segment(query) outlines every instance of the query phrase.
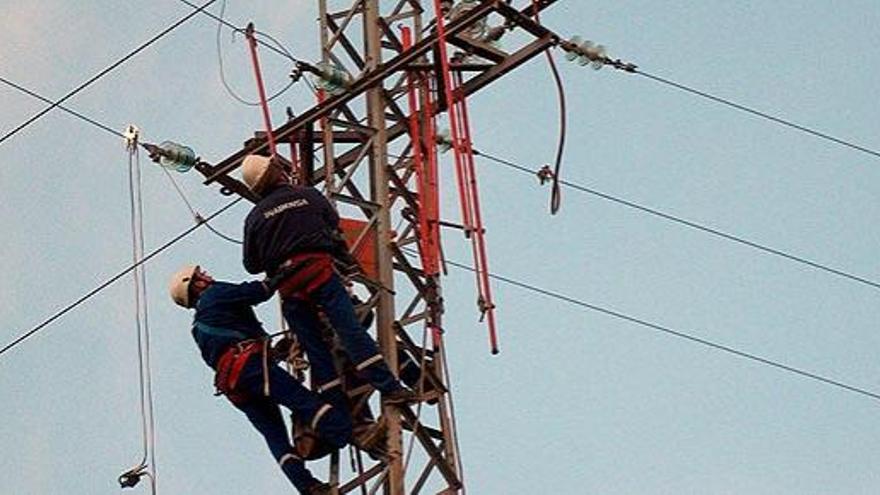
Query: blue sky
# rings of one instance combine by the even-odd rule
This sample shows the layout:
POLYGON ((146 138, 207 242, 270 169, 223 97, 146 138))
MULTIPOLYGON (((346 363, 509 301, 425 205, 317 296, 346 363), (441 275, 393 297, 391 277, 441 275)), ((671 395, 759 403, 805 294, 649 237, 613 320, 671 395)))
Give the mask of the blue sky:
MULTIPOLYGON (((472 274, 453 269, 444 281, 449 354, 466 481, 472 494, 581 493, 638 494, 872 494, 880 490, 879 401, 495 281, 502 353, 490 356, 484 326, 478 323, 472 274)), ((532 178, 491 162, 477 161, 492 272, 874 392, 880 392, 879 289, 807 267, 570 189, 564 189, 562 212, 549 216, 548 190, 532 178)), ((579 68, 558 57, 567 90, 569 118, 564 176, 567 180, 875 281, 880 279, 878 230, 879 159, 707 101, 639 76, 579 68)), ((578 35, 608 44, 611 53, 648 71, 877 150, 877 134, 880 5, 867 1, 758 2, 628 1, 598 3, 560 0, 541 19, 562 35, 578 35)), ((132 282, 123 279, 0 358, 0 494, 115 493, 117 476, 141 457, 132 282)), ((120 140, 57 110, 0 144, 0 229, 3 233, 0 345, 8 342, 131 263, 126 156, 120 140)), ((261 441, 239 413, 211 395, 211 378, 187 332, 190 315, 167 301, 165 280, 181 263, 199 261, 221 279, 246 279, 237 247, 201 230, 150 262, 147 270, 152 336, 160 493, 280 493, 290 489, 261 441)), ((119 131, 135 122, 148 142, 169 139, 187 143, 209 162, 224 158, 262 124, 258 110, 235 102, 220 85, 215 44, 216 21, 199 15, 65 104, 119 131)), ((53 99, 61 96, 188 12, 182 2, 2 2, 0 6, 0 75, 53 99)), ((532 169, 552 161, 558 129, 555 89, 544 59, 537 58, 470 99, 476 147, 532 169)), ((226 14, 238 26, 252 20, 304 60, 318 59, 317 2, 231 1, 226 14)), ((144 159, 146 244, 149 251, 190 226, 193 220, 162 173, 144 159)), ((240 93, 253 97, 253 82, 244 39, 221 36, 228 80, 240 93)), ((0 129, 5 133, 46 105, 0 85, 0 129)), ((207 215, 226 202, 193 173, 177 177, 198 210, 207 215)), ((286 104, 304 110, 313 100, 301 83, 273 104, 273 119, 282 121, 286 104)), ((285 84, 289 65, 263 50, 264 75, 271 89, 285 84)), ((247 208, 242 204, 216 220, 217 229, 238 236, 247 208)), ((457 220, 449 155, 444 161, 444 216, 457 220)), ((467 263, 470 251, 463 239, 447 234, 444 247, 450 259, 467 263)), ((277 326, 277 306, 260 309, 268 327, 277 326)))

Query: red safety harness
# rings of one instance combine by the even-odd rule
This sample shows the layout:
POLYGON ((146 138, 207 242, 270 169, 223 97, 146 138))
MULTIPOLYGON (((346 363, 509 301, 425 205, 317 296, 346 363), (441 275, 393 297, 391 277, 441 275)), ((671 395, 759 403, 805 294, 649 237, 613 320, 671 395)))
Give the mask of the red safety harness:
POLYGON ((307 300, 311 293, 330 280, 333 274, 333 259, 329 253, 302 253, 293 256, 281 266, 280 270, 291 273, 278 286, 278 291, 283 299, 293 298, 307 300))
MULTIPOLYGON (((248 401, 252 396, 245 391, 237 390, 238 383, 242 370, 252 356, 262 353, 264 361, 264 383, 266 379, 265 366, 266 355, 265 350, 268 340, 248 340, 229 347, 221 356, 218 362, 214 383, 218 395, 224 395, 235 404, 240 404, 248 401)), ((268 390, 263 391, 268 395, 268 390)))
MULTIPOLYGON (((225 350, 218 361, 215 377, 215 385, 218 395, 226 395, 229 400, 235 404, 245 403, 252 398, 251 394, 238 389, 238 382, 242 371, 252 356, 262 354, 264 386, 264 395, 269 396, 268 379, 268 338, 257 340, 246 340, 231 346, 225 350)), ((333 259, 328 253, 301 253, 293 256, 280 267, 281 273, 289 273, 278 286, 278 291, 282 298, 310 299, 310 294, 328 281, 333 276, 333 259)))

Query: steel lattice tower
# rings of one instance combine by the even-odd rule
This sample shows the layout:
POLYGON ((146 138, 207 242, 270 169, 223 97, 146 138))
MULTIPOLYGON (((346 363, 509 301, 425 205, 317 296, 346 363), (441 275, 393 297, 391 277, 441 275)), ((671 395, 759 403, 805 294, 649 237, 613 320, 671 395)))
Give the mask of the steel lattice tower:
MULTIPOLYGON (((314 66, 307 64, 300 68, 336 82, 324 89, 315 105, 272 131, 277 144, 290 144, 291 155, 297 157, 300 181, 322 187, 344 217, 357 219, 362 227, 353 245, 372 249, 376 270, 357 281, 371 296, 367 302, 375 308, 378 340, 390 367, 398 369, 398 348, 423 366, 423 379, 445 392, 447 388, 440 277, 437 268, 426 266, 426 212, 431 185, 418 169, 416 157, 430 158, 437 145, 435 119, 448 119, 449 99, 457 103, 561 40, 534 20, 533 15, 556 0, 533 1, 519 9, 502 0, 453 2, 406 0, 319 0, 321 61, 314 66), (439 30, 435 7, 447 14, 439 30), (495 42, 502 37, 515 47, 499 48, 495 42), (456 84, 446 92, 450 72, 455 75, 456 84), (422 91, 413 92, 413 81, 420 82, 422 91), (335 80, 327 70, 337 71, 335 80)), ((464 484, 449 393, 443 393, 435 403, 402 408, 385 407, 383 411, 389 427, 387 462, 373 462, 357 453, 355 476, 342 475, 338 455, 331 461, 331 481, 338 483, 338 493, 374 493, 379 486, 390 495, 429 492, 449 494, 462 493, 464 484), (410 442, 416 444, 410 459, 405 463, 410 442)), ((247 154, 267 151, 267 133, 259 132, 240 149, 215 165, 201 161, 196 168, 206 177, 205 184, 220 183, 224 195, 236 194, 255 200, 243 184, 231 175, 247 154)), ((437 233, 442 225, 458 238, 474 236, 467 228, 444 222, 436 215, 427 229, 437 233)), ((461 144, 452 139, 455 152, 461 144)))

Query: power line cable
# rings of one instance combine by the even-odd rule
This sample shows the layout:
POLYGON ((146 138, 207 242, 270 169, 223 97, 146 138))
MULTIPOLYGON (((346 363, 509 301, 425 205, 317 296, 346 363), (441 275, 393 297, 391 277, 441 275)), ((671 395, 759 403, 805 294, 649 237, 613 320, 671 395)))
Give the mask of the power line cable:
MULTIPOLYGON (((880 290, 880 283, 864 277, 843 271, 815 261, 777 249, 710 227, 643 205, 566 180, 560 180, 561 185, 655 216, 740 244, 798 263, 875 288, 880 290)), ((536 172, 522 165, 477 149, 473 149, 475 155, 535 177, 536 172)), ((80 113, 62 105, 56 105, 62 110, 113 135, 124 138, 123 134, 80 113)), ((55 103, 50 100, 22 86, 4 78, 0 77, 0 81, 33 97, 48 103, 55 103)), ((198 215, 169 173, 171 181, 194 216, 198 215)), ((230 242, 237 243, 242 242, 218 231, 208 224, 207 228, 219 236, 230 242)))
MULTIPOLYGON (((880 289, 880 283, 861 276, 855 275, 820 263, 731 234, 649 207, 627 200, 569 181, 561 180, 561 184, 567 187, 655 216, 734 242, 820 270, 841 277, 869 286, 876 289, 880 289)), ((478 150, 474 150, 475 155, 519 171, 535 176, 536 172, 513 162, 478 150)))
MULTIPOLYGON (((246 29, 235 25, 221 17, 207 11, 199 9, 196 13, 201 13, 228 27, 234 31, 244 33, 246 29)), ((293 62, 300 62, 287 49, 280 49, 257 39, 256 42, 268 49, 288 59, 293 62)), ((198 9, 197 5, 186 0, 178 0, 194 9, 198 9)), ((264 36, 283 47, 283 45, 273 38, 265 33, 260 33, 264 36)))
MULTIPOLYGON (((205 221, 205 220, 195 209, 177 182, 165 167, 160 167, 166 175, 174 188, 193 216, 197 223, 205 222, 206 228, 218 236, 229 242, 240 244, 243 242, 221 232, 205 221)), ((98 128, 123 139, 128 139, 126 135, 107 126, 83 114, 62 105, 57 105, 58 108, 98 128)), ((0 77, 0 81, 30 96, 50 104, 56 103, 51 100, 33 91, 7 79, 0 77)))
POLYGON ((160 167, 165 174, 180 197, 192 215, 196 223, 205 223, 206 227, 213 233, 219 237, 229 242, 236 244, 243 244, 241 240, 236 239, 221 232, 209 224, 205 220, 197 210, 193 206, 182 189, 169 171, 164 167, 160 167))
POLYGON ((659 76, 642 71, 641 69, 634 68, 628 71, 642 76, 649 79, 730 107, 765 119, 837 144, 880 158, 880 152, 874 150, 808 127, 737 103, 659 76))
MULTIPOLYGON (((226 79, 222 49, 221 44, 221 29, 223 25, 222 21, 217 23, 216 37, 215 37, 220 79, 223 86, 227 92, 232 98, 241 103, 248 106, 260 106, 260 101, 250 101, 241 96, 234 90, 226 79)), ((279 90, 267 98, 266 101, 270 102, 283 94, 295 84, 296 80, 290 77, 290 80, 279 90)), ((276 39, 265 33, 255 30, 254 34, 266 37, 275 43, 287 54, 288 58, 293 58, 289 51, 276 39)), ((224 0, 222 3, 219 16, 222 20, 228 3, 224 0)), ((239 32, 237 28, 233 33, 239 32)))
MULTIPOLYGON (((596 305, 510 278, 489 272, 490 277, 501 282, 594 311, 623 320, 718 350, 770 366, 829 385, 869 397, 880 401, 880 393, 874 392, 825 377, 821 375, 790 366, 779 362, 698 337, 655 323, 596 305)), ((446 259, 447 263, 457 268, 473 272, 473 267, 446 259)), ((414 250, 406 249, 412 254, 414 250)))
POLYGON ((191 12, 145 42, 126 55, 98 73, 61 98, 31 117, 21 124, 0 138, 0 145, 2 143, 44 115, 107 74, 127 61, 178 27, 215 2, 217 0, 209 0, 195 11, 191 12))
POLYGON ((240 197, 227 204, 204 219, 204 222, 195 224, 143 257, 140 261, 129 266, 102 283, 73 302, 69 304, 42 322, 18 337, 0 350, 0 355, 6 352, 41 330, 59 318, 84 302, 146 262, 187 236, 203 225, 229 209, 244 198, 240 197))
POLYGON ((1 82, 11 87, 32 97, 54 106, 59 109, 99 128, 124 140, 126 136, 122 133, 107 126, 61 104, 43 96, 27 88, 5 78, 0 75, 0 82, 1 82))
MULTIPOLYGON (((267 43, 258 38, 255 39, 258 44, 271 51, 295 63, 299 63, 304 62, 297 58, 279 41, 267 33, 259 31, 254 32, 272 41, 277 47, 267 43)), ((221 25, 228 27, 234 32, 245 33, 246 29, 235 25, 228 21, 224 18, 216 15, 208 11, 203 11, 201 13, 215 20, 221 25)), ((313 94, 317 94, 317 91, 307 77, 303 79, 313 94)), ((181 2, 193 8, 197 8, 197 6, 187 0, 178 0, 181 2)), ((293 78, 291 82, 296 82, 293 78)), ((250 103, 242 102, 248 104, 250 103)))

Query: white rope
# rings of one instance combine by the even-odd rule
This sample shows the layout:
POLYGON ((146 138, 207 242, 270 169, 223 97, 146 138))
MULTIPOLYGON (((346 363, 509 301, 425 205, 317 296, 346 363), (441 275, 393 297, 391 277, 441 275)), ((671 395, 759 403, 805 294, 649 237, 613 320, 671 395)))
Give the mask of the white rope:
POLYGON ((145 475, 150 479, 151 494, 155 495, 157 482, 155 447, 155 425, 152 389, 150 351, 150 337, 145 266, 139 262, 144 258, 143 209, 140 160, 135 136, 133 140, 135 144, 129 147, 129 196, 130 204, 133 263, 138 265, 132 272, 135 289, 135 325, 137 334, 141 421, 142 425, 143 455, 139 465, 131 470, 145 475))

